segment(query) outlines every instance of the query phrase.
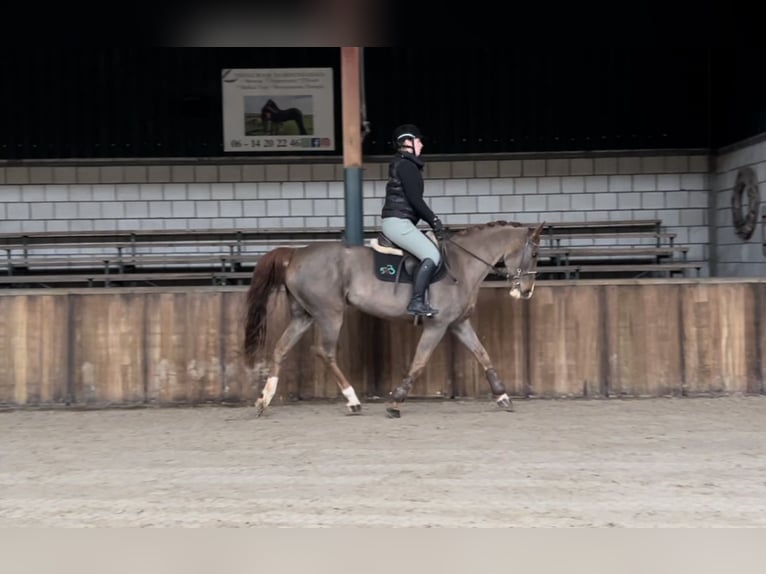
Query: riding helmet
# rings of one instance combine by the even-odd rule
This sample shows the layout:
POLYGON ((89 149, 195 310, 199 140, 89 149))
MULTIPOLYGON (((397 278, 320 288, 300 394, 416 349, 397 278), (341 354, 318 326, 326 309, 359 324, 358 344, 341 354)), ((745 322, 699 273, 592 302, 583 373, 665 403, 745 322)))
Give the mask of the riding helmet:
POLYGON ((395 148, 399 147, 402 140, 408 138, 413 139, 415 138, 422 139, 422 133, 418 127, 413 124, 403 124, 394 129, 393 136, 393 143, 395 148))

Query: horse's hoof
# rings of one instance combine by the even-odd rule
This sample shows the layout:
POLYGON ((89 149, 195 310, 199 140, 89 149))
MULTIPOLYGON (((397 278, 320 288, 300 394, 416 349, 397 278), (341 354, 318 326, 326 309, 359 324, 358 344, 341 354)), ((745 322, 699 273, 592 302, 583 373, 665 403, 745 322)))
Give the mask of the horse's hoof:
POLYGON ((356 404, 354 405, 347 405, 348 410, 350 415, 351 414, 358 414, 360 413, 362 409, 362 405, 360 404, 356 404))
POLYGON ((508 396, 504 394, 504 395, 497 399, 496 402, 497 406, 509 412, 514 412, 514 407, 511 400, 508 396))
POLYGON ((401 416, 400 410, 398 408, 388 407, 386 409, 386 413, 388 418, 400 418, 401 416))
POLYGON ((263 399, 259 398, 256 402, 254 406, 255 410, 255 417, 260 417, 263 413, 265 408, 264 406, 263 399))

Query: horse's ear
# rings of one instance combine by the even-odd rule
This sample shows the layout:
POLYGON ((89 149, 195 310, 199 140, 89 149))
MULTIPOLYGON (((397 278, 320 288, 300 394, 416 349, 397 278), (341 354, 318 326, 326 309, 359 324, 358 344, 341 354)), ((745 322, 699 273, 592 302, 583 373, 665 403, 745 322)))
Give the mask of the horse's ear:
POLYGON ((545 224, 545 222, 541 222, 535 229, 533 233, 533 238, 536 242, 538 240, 544 228, 545 224))

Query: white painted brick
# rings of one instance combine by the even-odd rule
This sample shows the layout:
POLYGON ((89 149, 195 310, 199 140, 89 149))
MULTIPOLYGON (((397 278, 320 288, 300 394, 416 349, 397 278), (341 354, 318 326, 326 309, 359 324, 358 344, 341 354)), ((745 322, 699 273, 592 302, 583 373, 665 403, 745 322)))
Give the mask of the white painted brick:
POLYGON ((76 204, 72 203, 55 203, 54 206, 54 217, 57 219, 73 219, 77 217, 76 204))
POLYGON ((518 213, 523 211, 524 207, 524 199, 520 196, 501 196, 501 211, 507 213, 518 213))
POLYGON ((149 217, 154 218, 172 218, 172 207, 170 202, 164 201, 154 201, 149 203, 149 217))
POLYGON ((148 202, 138 201, 126 201, 125 204, 125 208, 126 216, 130 218, 141 218, 148 217, 149 213, 148 206, 148 202))
POLYGON ((164 194, 163 186, 160 184, 145 184, 139 186, 139 199, 143 200, 152 201, 162 200, 165 199, 164 194))
MULTIPOLYGON (((31 219, 52 219, 54 212, 53 204, 46 202, 44 203, 35 203, 29 204, 30 214, 31 219)), ((4 213, 2 216, 7 217, 4 213)))
POLYGON ((640 158, 640 172, 646 174, 652 174, 661 173, 664 169, 664 156, 648 156, 640 158))
POLYGON ((500 211, 500 197, 498 196, 484 195, 486 196, 478 196, 477 199, 478 201, 477 210, 482 213, 492 213, 500 211))
POLYGON ((210 217, 218 215, 218 204, 214 201, 171 201, 173 217, 194 217, 199 215, 201 217, 210 217))
POLYGON ((304 197, 303 183, 286 183, 282 185, 281 195, 283 199, 300 199, 304 197))
POLYGON ((328 198, 328 187, 327 183, 310 182, 305 184, 304 194, 305 192, 305 198, 328 198))
POLYGON ((234 199, 234 184, 228 183, 214 183, 209 186, 209 196, 211 199, 226 200, 230 200, 234 199))
POLYGON ((664 228, 667 229, 678 226, 679 224, 679 210, 675 209, 667 209, 663 210, 657 210, 656 217, 661 220, 664 228))
POLYGON ((67 200, 72 201, 81 201, 95 199, 92 186, 74 185, 68 188, 67 200))
POLYGON ((520 178, 515 180, 514 184, 515 190, 514 192, 519 195, 531 195, 537 193, 537 178, 520 178))
POLYGON ((183 181, 190 182, 194 181, 199 182, 214 182, 219 181, 219 173, 218 166, 212 165, 200 165, 196 166, 193 166, 193 177, 186 177, 186 171, 183 172, 184 177, 180 179, 176 179, 175 175, 176 171, 176 168, 173 169, 174 177, 174 181, 183 181))
POLYGON ((617 194, 611 193, 597 193, 593 195, 594 199, 594 208, 598 210, 607 210, 616 209, 617 205, 617 194))
POLYGON ((483 160, 481 161, 476 161, 475 163, 476 177, 483 178, 493 178, 498 176, 499 169, 497 160, 483 160))
POLYGON ((590 193, 594 193, 605 192, 609 190, 608 179, 606 176, 590 176, 585 178, 585 190, 590 193))
POLYGON ((625 176, 621 175, 619 176, 609 176, 608 180, 609 182, 609 190, 613 192, 627 192, 632 190, 632 182, 630 176, 625 176))
POLYGON ((21 221, 5 219, 0 221, 0 232, 7 233, 21 233, 21 221))
POLYGON ((541 159, 526 159, 522 161, 522 172, 524 177, 546 176, 545 167, 545 160, 541 159))
POLYGON ((266 202, 263 200, 242 200, 243 210, 243 214, 249 217, 257 217, 266 215, 266 202))
POLYGON ((314 215, 313 208, 313 200, 307 199, 295 199, 290 201, 290 213, 295 216, 310 216, 314 215))
POLYGON ((672 173, 683 172, 689 172, 689 164, 687 156, 668 156, 665 161, 665 170, 672 173))
POLYGON ((305 226, 309 228, 326 228, 329 226, 327 217, 306 217, 305 220, 305 226))
POLYGON ((477 198, 473 196, 466 197, 454 197, 454 213, 472 213, 477 211, 477 198))
POLYGON ((274 199, 281 199, 281 185, 274 183, 263 183, 258 185, 258 198, 267 200, 274 199))
POLYGON ((677 190, 669 191, 665 193, 665 207, 670 208, 675 208, 682 209, 688 206, 689 196, 688 192, 677 190))
POLYGON ((692 208, 708 208, 709 194, 707 191, 689 191, 689 197, 688 206, 692 208))
POLYGON ((557 177, 542 177, 538 179, 538 193, 543 194, 557 194, 561 193, 561 178, 557 177))
POLYGON ((84 219, 89 219, 93 220, 101 218, 100 205, 98 202, 77 202, 77 209, 78 217, 84 219))
POLYGON ((706 225, 706 210, 702 209, 686 209, 681 212, 680 217, 680 223, 684 226, 699 226, 706 225))
POLYGON ((668 190, 680 190, 680 176, 678 175, 663 174, 657 176, 657 190, 661 191, 668 190))
POLYGON ((121 219, 125 217, 125 205, 121 202, 102 202, 100 206, 102 217, 112 219, 121 219))
MULTIPOLYGON (((119 185, 115 187, 116 195, 116 199, 120 201, 136 201, 140 199, 140 189, 138 185, 131 184, 127 185, 119 185)), ((72 195, 72 199, 81 199, 74 197, 76 196, 72 195)))
POLYGON ((461 196, 467 194, 467 181, 464 179, 458 179, 456 180, 449 180, 445 182, 445 195, 454 196, 461 196))
POLYGON ((258 182, 265 181, 265 165, 242 165, 242 178, 243 182, 258 182))
POLYGON ((641 157, 630 157, 619 157, 617 161, 617 167, 618 173, 623 174, 633 174, 641 172, 641 157))
POLYGON ((514 192, 514 179, 497 179, 495 180, 491 180, 490 185, 490 193, 494 195, 512 195, 514 192))
POLYGON ((587 158, 574 158, 570 160, 570 171, 571 175, 590 175, 594 173, 593 159, 587 158))
POLYGON ((164 165, 156 165, 154 166, 148 166, 147 169, 148 174, 147 179, 149 182, 164 183, 171 181, 171 171, 170 166, 164 165))
POLYGON ((704 174, 682 174, 681 177, 680 188, 688 190, 702 190, 707 189, 707 176, 704 174))
POLYGON ((429 196, 440 196, 445 194, 445 188, 443 180, 438 179, 436 180, 426 180, 424 183, 424 195, 429 196))
POLYGON ((224 218, 229 217, 240 217, 243 213, 243 206, 241 201, 229 200, 225 200, 223 201, 219 201, 219 216, 224 218))
POLYGON ((24 191, 23 200, 26 202, 37 202, 45 200, 45 189, 43 186, 33 185, 25 186, 24 191))
POLYGON ((473 161, 456 161, 452 163, 451 173, 453 178, 471 178, 475 177, 475 166, 473 161))
POLYGON ((237 182, 242 181, 242 165, 221 165, 219 168, 219 181, 224 182, 237 182))
POLYGON ((524 211, 542 211, 547 209, 547 205, 546 200, 549 196, 541 195, 538 196, 534 195, 527 195, 523 197, 524 201, 524 211))
POLYGON ((345 186, 343 182, 328 182, 327 187, 327 198, 345 198, 345 186))
POLYGON ((305 223, 305 219, 302 217, 291 216, 293 217, 285 217, 280 219, 280 227, 285 228, 302 228, 305 223))
POLYGON ((363 201, 363 214, 378 214, 382 211, 383 202, 381 198, 365 198, 363 201))
POLYGON ((567 177, 563 177, 561 180, 561 189, 562 193, 569 194, 573 194, 580 193, 584 192, 585 186, 585 178, 581 176, 571 176, 567 177))
POLYGON ((314 199, 314 216, 333 216, 342 214, 338 209, 338 200, 334 199, 314 199))
POLYGON ((30 233, 36 233, 45 231, 45 222, 36 220, 30 220, 22 222, 22 228, 23 232, 30 233))
POLYGON ((0 186, 0 198, 2 201, 11 202, 21 201, 21 188, 18 186, 0 186))
POLYGON ((58 166, 53 168, 53 178, 52 182, 56 184, 72 184, 76 183, 76 168, 68 166, 58 166))
POLYGON ((490 188, 490 184, 488 179, 474 179, 467 182, 467 193, 470 195, 488 195, 490 188))
POLYGON ((187 197, 186 184, 164 184, 162 190, 163 188, 163 199, 172 201, 185 200, 187 197))
POLYGON ((267 216, 272 217, 282 217, 290 215, 289 208, 289 201, 283 200, 270 199, 266 201, 266 212, 267 216))
POLYGON ((211 199, 211 184, 205 183, 196 183, 194 184, 189 184, 186 188, 186 198, 193 200, 206 200, 211 199))
POLYGON ((655 191, 657 188, 657 181, 655 175, 634 175, 632 181, 632 190, 638 192, 655 191))
POLYGON ((594 204, 595 198, 594 194, 577 194, 570 196, 571 205, 571 209, 579 211, 591 210, 594 208, 594 204))
POLYGON ((499 177, 504 178, 520 177, 522 174, 522 164, 521 160, 501 160, 499 163, 499 177))
POLYGON ((644 192, 639 194, 641 199, 641 207, 645 209, 661 209, 665 207, 665 194, 662 192, 644 192))
POLYGON ((569 163, 569 159, 560 159, 550 159, 546 160, 546 170, 545 174, 548 176, 568 176, 570 173, 569 163))
POLYGON ((441 217, 441 214, 448 214, 456 212, 453 205, 453 197, 446 196, 444 197, 440 197, 434 198, 428 201, 429 205, 434 212, 441 217))
POLYGON ((115 183, 117 184, 125 182, 124 171, 123 166, 118 165, 114 166, 101 166, 100 169, 99 181, 102 183, 115 183))
POLYGON ((547 209, 554 211, 568 211, 571 207, 570 196, 558 194, 559 195, 552 195, 548 196, 547 201, 547 209))
POLYGON ((597 158, 593 161, 595 161, 594 173, 598 175, 603 174, 613 174, 617 173, 617 159, 613 157, 611 158, 597 158))
POLYGON ((234 184, 234 199, 242 199, 249 200, 257 198, 258 194, 258 183, 238 183, 234 184))

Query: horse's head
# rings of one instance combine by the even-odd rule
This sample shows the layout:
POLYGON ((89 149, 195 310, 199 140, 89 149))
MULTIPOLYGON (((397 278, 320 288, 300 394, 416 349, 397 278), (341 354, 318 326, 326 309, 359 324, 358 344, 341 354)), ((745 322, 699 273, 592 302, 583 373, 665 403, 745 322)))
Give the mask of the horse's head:
POLYGON ((511 284, 510 295, 517 299, 529 299, 532 295, 535 284, 540 235, 545 224, 544 222, 534 228, 530 227, 525 227, 526 235, 520 248, 518 243, 514 242, 511 249, 504 254, 504 264, 511 284))

